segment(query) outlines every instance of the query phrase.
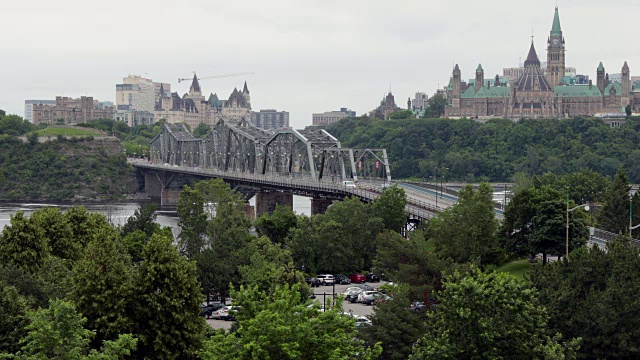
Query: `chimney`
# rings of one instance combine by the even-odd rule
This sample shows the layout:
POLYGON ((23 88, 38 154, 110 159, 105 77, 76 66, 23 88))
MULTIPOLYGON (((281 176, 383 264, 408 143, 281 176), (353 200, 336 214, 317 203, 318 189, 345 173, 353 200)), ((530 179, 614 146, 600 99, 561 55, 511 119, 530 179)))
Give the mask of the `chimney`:
POLYGON ((589 90, 591 90, 593 85, 592 82, 592 80, 589 80, 589 90))

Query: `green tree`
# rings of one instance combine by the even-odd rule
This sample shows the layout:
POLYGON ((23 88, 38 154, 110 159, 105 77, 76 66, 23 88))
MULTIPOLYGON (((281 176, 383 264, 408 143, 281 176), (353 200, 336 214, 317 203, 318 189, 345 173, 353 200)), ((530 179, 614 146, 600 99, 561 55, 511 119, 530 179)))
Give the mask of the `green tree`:
POLYGON ((627 233, 629 225, 629 212, 630 186, 625 171, 621 167, 618 171, 604 197, 604 205, 598 215, 598 219, 601 227, 605 230, 616 233, 627 233))
POLYGON ((73 236, 73 230, 68 220, 62 212, 57 208, 49 207, 35 211, 29 219, 42 229, 47 240, 52 255, 65 259, 77 260, 82 250, 81 246, 73 236))
POLYGON ((340 303, 336 308, 326 312, 319 312, 317 307, 307 307, 309 301, 300 299, 298 285, 291 286, 279 286, 270 296, 254 287, 242 288, 234 294, 234 300, 241 308, 238 317, 238 328, 235 333, 218 333, 205 343, 204 349, 200 355, 203 360, 230 359, 346 359, 350 358, 367 359, 376 359, 382 348, 376 343, 373 348, 364 347, 362 340, 357 340, 357 333, 354 320, 342 314, 340 303))
POLYGON ((204 123, 199 123, 197 127, 193 130, 193 135, 196 137, 201 138, 205 137, 210 130, 211 130, 210 126, 204 123))
POLYGON ((398 232, 402 230, 406 223, 406 214, 405 210, 406 202, 406 195, 404 190, 397 186, 392 186, 392 187, 385 189, 380 196, 373 201, 374 216, 381 218, 383 220, 384 228, 398 232))
MULTIPOLYGON (((506 250, 517 258, 527 255, 543 254, 543 262, 546 263, 548 254, 561 255, 565 253, 566 244, 566 199, 562 193, 547 186, 542 186, 538 188, 524 188, 516 193, 506 208, 504 214, 504 220, 500 231, 502 235, 501 239, 506 250)), ((587 223, 588 219, 586 213, 581 209, 577 209, 570 213, 570 221, 569 225, 570 235, 570 250, 580 247, 586 242, 588 235, 587 223)), ((568 206, 572 208, 577 205, 571 201, 568 206)))
POLYGON ((389 118, 392 120, 410 119, 414 119, 415 118, 412 111, 410 110, 398 110, 400 111, 395 111, 390 114, 389 118))
POLYGON ((125 236, 137 230, 139 230, 146 234, 148 238, 155 232, 160 230, 160 225, 156 221, 157 216, 155 212, 158 206, 154 203, 147 203, 142 205, 137 209, 135 210, 133 215, 127 219, 127 221, 123 226, 121 230, 121 235, 125 236))
POLYGON ((118 335, 126 332, 130 325, 130 316, 127 312, 129 303, 132 296, 130 283, 132 275, 125 263, 122 255, 117 251, 115 235, 111 232, 98 233, 96 239, 89 243, 83 258, 74 266, 73 289, 71 297, 79 312, 87 317, 86 328, 96 332, 92 344, 95 348, 105 340, 115 340, 118 335))
POLYGON ((271 213, 264 214, 255 221, 255 228, 260 236, 267 236, 273 242, 283 244, 288 234, 290 229, 296 226, 297 220, 295 213, 290 207, 277 204, 275 210, 271 213))
POLYGON ((561 344, 559 334, 551 338, 545 334, 548 318, 545 308, 540 304, 537 291, 524 281, 516 279, 510 275, 496 272, 485 274, 474 268, 469 274, 454 273, 444 278, 444 289, 437 295, 440 302, 437 311, 429 312, 425 337, 418 342, 410 359, 573 359, 580 340, 572 340, 565 344, 561 344))
POLYGON ((437 94, 428 100, 428 107, 426 112, 426 116, 432 118, 439 118, 443 116, 445 108, 448 103, 447 99, 441 94, 437 94))
POLYGON ((144 259, 140 264, 134 279, 133 291, 135 302, 135 307, 132 312, 133 326, 133 334, 139 341, 136 356, 140 358, 167 359, 195 359, 197 350, 201 347, 206 324, 200 316, 199 306, 201 299, 196 274, 196 264, 181 256, 173 245, 171 239, 154 233, 144 249, 144 259))
POLYGON ((4 352, 13 353, 19 350, 19 342, 25 334, 23 329, 27 322, 26 315, 28 308, 26 299, 20 294, 16 288, 0 280, 0 309, 2 309, 2 316, 0 316, 0 355, 4 352))
POLYGON ((255 238, 247 245, 247 250, 250 255, 250 259, 248 264, 239 266, 239 270, 242 281, 245 285, 257 286, 260 291, 272 291, 276 284, 276 280, 279 269, 289 266, 293 267, 293 261, 289 250, 283 249, 281 245, 272 243, 269 239, 263 236, 259 238, 255 238))
POLYGON ((101 231, 101 230, 115 232, 112 226, 107 221, 104 215, 96 212, 90 212, 81 206, 73 206, 65 212, 65 216, 71 226, 75 242, 83 248, 92 240, 94 239, 95 234, 101 231))
POLYGON ((385 360, 403 360, 408 358, 416 341, 425 335, 426 327, 425 323, 420 314, 407 310, 411 303, 408 293, 408 286, 396 289, 393 295, 393 300, 376 304, 373 315, 368 316, 372 323, 372 326, 363 326, 359 331, 361 336, 367 345, 372 346, 377 343, 381 344, 383 350, 380 359, 385 360))
POLYGON ((24 345, 14 358, 28 360, 52 359, 69 360, 119 360, 130 354, 135 347, 137 341, 130 334, 120 335, 116 341, 105 342, 102 351, 89 350, 89 341, 93 335, 91 331, 84 329, 83 324, 87 321, 76 310, 71 303, 60 300, 51 301, 48 308, 29 313, 30 323, 24 328, 29 332, 23 340, 24 345))
POLYGON ((450 257, 456 262, 461 263, 476 261, 481 265, 501 263, 501 249, 497 240, 497 234, 498 222, 495 216, 494 206, 492 198, 493 188, 487 183, 482 183, 476 192, 470 184, 461 189, 458 202, 453 206, 449 208, 430 221, 428 231, 437 253, 446 258, 450 257))
POLYGON ((640 335, 640 308, 637 303, 640 296, 640 250, 631 244, 628 239, 622 238, 608 243, 608 252, 595 247, 583 247, 572 252, 568 261, 555 262, 544 267, 534 267, 531 276, 531 281, 540 293, 540 301, 550 311, 549 329, 551 333, 560 332, 569 338, 576 337, 582 338, 580 359, 635 359, 640 357, 640 348, 636 340, 640 335))
POLYGON ((451 267, 450 261, 441 259, 434 253, 425 239, 424 233, 418 232, 411 234, 410 239, 405 239, 396 232, 386 231, 377 236, 377 255, 374 261, 374 271, 384 275, 395 283, 405 284, 409 285, 408 297, 413 300, 427 301, 434 290, 440 288, 441 277, 442 271, 451 267))
POLYGON ((42 265, 49 252, 47 241, 43 230, 40 226, 24 216, 24 212, 20 211, 10 216, 10 226, 6 226, 0 235, 0 259, 3 264, 13 264, 29 271, 34 272, 42 265))

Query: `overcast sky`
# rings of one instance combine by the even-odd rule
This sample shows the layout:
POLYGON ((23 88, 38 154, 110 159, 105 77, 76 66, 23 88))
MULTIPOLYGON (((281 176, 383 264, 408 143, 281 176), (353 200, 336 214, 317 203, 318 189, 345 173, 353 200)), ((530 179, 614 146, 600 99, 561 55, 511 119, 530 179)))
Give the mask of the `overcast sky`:
MULTIPOLYGON (((255 72, 251 75, 200 81, 204 93, 216 92, 224 98, 247 80, 254 110, 271 108, 290 111, 291 126, 298 128, 310 124, 312 113, 348 107, 360 114, 373 110, 390 87, 399 106, 406 107, 407 98, 420 91, 430 94, 448 81, 454 62, 459 63, 464 79, 472 78, 478 63, 482 63, 486 77, 493 77, 505 67, 518 65, 519 58, 526 59, 532 32, 541 62, 546 60, 546 40, 552 25, 555 0, 517 1, 512 0, 402 1, 356 0, 246 0, 242 1, 194 0, 113 0, 101 3, 83 0, 32 0, 28 1, 3 1, 0 25, 0 109, 23 116, 25 99, 54 99, 56 95, 73 96, 89 95, 102 101, 115 101, 115 84, 131 73, 172 84, 172 89, 182 94, 188 91, 189 82, 177 83, 178 77, 202 76, 241 72, 255 72)), ((637 0, 559 0, 560 18, 567 49, 567 64, 595 80, 595 69, 602 60, 608 73, 619 73, 624 61, 628 61, 632 76, 640 73, 640 49, 635 42, 636 20, 640 5, 637 0)))

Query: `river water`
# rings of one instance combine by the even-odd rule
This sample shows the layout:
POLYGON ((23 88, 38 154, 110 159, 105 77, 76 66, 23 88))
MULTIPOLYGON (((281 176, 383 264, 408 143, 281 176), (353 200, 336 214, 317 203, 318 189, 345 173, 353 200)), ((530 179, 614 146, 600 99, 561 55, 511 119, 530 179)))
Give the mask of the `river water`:
MULTIPOLYGON (((142 202, 131 202, 113 203, 100 203, 78 204, 87 208, 87 210, 104 214, 109 222, 115 225, 123 225, 129 217, 133 215, 134 211, 139 208, 142 202)), ((42 202, 33 203, 0 203, 0 230, 10 223, 10 215, 22 211, 29 216, 35 211, 44 207, 57 207, 64 211, 73 205, 42 202)), ((178 221, 176 207, 159 207, 157 211, 157 222, 162 226, 171 226, 175 233, 180 233, 177 225, 178 221)), ((293 195, 293 206, 295 213, 310 216, 311 208, 311 202, 310 198, 293 195)), ((255 198, 253 198, 248 202, 255 207, 255 198)))

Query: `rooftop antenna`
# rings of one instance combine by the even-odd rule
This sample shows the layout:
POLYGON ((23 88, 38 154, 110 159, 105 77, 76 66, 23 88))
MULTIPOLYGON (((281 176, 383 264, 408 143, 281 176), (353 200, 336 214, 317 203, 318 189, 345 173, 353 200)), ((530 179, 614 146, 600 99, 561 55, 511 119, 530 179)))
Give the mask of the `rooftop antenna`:
POLYGON ((532 36, 531 34, 532 44, 534 41, 534 30, 532 27, 532 36))

